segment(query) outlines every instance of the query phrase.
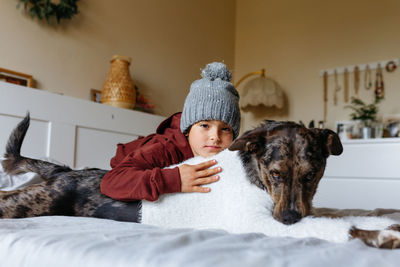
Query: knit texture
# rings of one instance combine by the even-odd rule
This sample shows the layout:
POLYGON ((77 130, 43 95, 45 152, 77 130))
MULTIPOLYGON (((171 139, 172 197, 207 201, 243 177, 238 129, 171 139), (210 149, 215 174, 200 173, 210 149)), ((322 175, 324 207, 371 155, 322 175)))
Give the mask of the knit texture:
MULTIPOLYGON (((352 225, 364 229, 383 229, 400 221, 398 214, 396 218, 380 217, 356 217, 348 216, 341 218, 324 218, 306 217, 296 224, 290 225, 285 225, 275 220, 272 216, 273 203, 268 193, 250 182, 246 175, 243 165, 237 151, 225 150, 209 159, 216 159, 222 170, 219 181, 205 186, 212 188, 210 193, 178 193, 161 195, 157 202, 142 201, 142 223, 168 228, 223 229, 233 233, 242 233, 259 232, 271 236, 310 237, 314 237, 335 242, 345 242, 349 240, 348 232, 352 225)), ((199 155, 184 162, 181 164, 197 164, 206 160, 199 155)))
POLYGON ((217 120, 225 122, 232 127, 233 131, 234 139, 238 136, 240 128, 240 122, 239 95, 231 82, 230 84, 231 74, 224 63, 215 62, 207 65, 201 74, 203 78, 195 81, 191 84, 190 91, 185 101, 181 119, 180 129, 184 133, 194 124, 200 121, 207 120, 217 120))

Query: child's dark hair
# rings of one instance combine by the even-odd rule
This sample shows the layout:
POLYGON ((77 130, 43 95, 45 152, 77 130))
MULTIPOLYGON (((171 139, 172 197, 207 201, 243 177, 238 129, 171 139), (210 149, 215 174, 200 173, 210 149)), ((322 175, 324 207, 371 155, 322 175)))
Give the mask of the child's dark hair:
POLYGON ((192 127, 192 125, 188 127, 183 133, 185 136, 189 136, 188 135, 192 127))

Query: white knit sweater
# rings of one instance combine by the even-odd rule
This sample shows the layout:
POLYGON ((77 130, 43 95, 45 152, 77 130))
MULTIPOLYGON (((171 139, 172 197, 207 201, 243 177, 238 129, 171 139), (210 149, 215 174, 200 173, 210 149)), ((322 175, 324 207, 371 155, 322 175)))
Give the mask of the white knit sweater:
MULTIPOLYGON (((226 150, 211 158, 215 158, 222 169, 219 181, 208 185, 211 189, 211 193, 180 193, 163 195, 155 202, 142 201, 142 223, 169 228, 190 228, 209 229, 213 228, 222 229, 235 233, 261 232, 270 236, 315 237, 336 242, 344 242, 348 240, 348 230, 353 225, 365 229, 382 229, 394 223, 398 223, 400 219, 377 217, 348 217, 336 219, 307 217, 292 225, 285 225, 273 219, 271 214, 272 202, 267 192, 252 184, 248 180, 237 152, 226 150)), ((196 157, 183 162, 189 164, 196 164, 206 160, 200 157, 196 157)))

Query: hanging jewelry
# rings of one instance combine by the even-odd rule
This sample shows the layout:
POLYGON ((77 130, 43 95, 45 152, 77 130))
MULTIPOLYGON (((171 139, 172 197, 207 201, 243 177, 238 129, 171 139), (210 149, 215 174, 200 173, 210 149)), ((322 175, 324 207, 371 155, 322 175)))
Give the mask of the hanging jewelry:
POLYGON ((345 68, 344 71, 344 102, 346 102, 346 104, 349 100, 349 73, 347 68, 345 68))
POLYGON ((393 72, 397 67, 396 63, 394 61, 390 61, 386 64, 386 68, 385 66, 387 72, 393 72))
POLYGON ((338 81, 338 76, 336 68, 334 71, 334 80, 335 86, 334 90, 333 101, 335 106, 337 105, 338 99, 337 95, 338 93, 341 89, 341 88, 338 81))
POLYGON ((380 64, 378 64, 376 72, 375 90, 375 97, 378 99, 383 99, 384 97, 384 85, 383 78, 382 69, 380 64))
POLYGON ((366 68, 364 74, 364 86, 366 90, 368 90, 372 87, 371 74, 371 70, 368 64, 367 63, 366 68))
POLYGON ((324 118, 324 122, 328 121, 327 120, 327 109, 328 93, 327 95, 328 87, 328 73, 326 70, 323 75, 323 85, 324 93, 323 91, 324 108, 324 115, 323 113, 324 118))
POLYGON ((355 66, 354 71, 354 98, 358 99, 359 83, 359 67, 357 66, 355 66))

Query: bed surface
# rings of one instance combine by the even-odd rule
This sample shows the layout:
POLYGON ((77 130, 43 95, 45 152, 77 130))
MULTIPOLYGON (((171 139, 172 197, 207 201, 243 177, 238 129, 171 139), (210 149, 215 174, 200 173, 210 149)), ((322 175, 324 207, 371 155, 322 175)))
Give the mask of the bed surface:
MULTIPOLYGON (((165 229, 153 226, 101 219, 55 216, 21 219, 0 219, 0 267, 36 266, 111 267, 128 266, 293 266, 299 267, 306 266, 398 266, 400 259, 400 250, 380 250, 368 247, 357 239, 346 243, 333 243, 314 238, 269 237, 261 233, 231 234, 222 230, 165 229)), ((117 143, 130 141, 138 136, 150 134, 164 118, 157 116, 107 106, 96 103, 0 82, 0 153, 4 153, 4 146, 12 128, 25 116, 27 109, 31 112, 31 127, 22 148, 22 154, 33 158, 49 158, 75 168, 88 167, 109 168, 109 158, 114 155, 117 143)), ((1 189, 14 189, 33 181, 33 176, 22 177, 19 181, 3 175, 0 182, 1 189)))
POLYGON ((56 216, 22 219, 0 220, 0 256, 2 260, 2 266, 55 266, 59 267, 70 266, 100 267, 147 266, 288 266, 302 267, 319 266, 397 266, 400 259, 400 250, 381 250, 368 247, 356 239, 344 244, 331 243, 323 240, 308 238, 299 239, 291 238, 275 238, 256 233, 246 234, 230 234, 221 230, 164 229, 152 226, 100 219, 56 216))

